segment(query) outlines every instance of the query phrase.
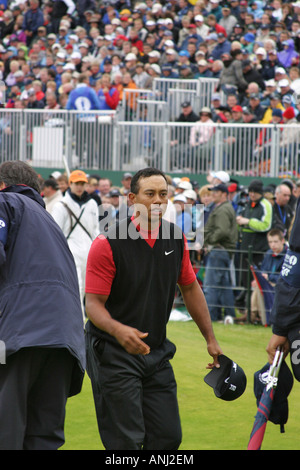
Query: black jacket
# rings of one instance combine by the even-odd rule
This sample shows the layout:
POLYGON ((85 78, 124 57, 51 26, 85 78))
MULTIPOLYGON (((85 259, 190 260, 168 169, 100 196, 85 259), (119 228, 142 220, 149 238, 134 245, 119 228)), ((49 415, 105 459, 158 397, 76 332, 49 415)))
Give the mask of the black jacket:
POLYGON ((0 245, 4 246, 0 268, 0 338, 5 344, 7 357, 25 347, 45 347, 66 348, 77 360, 78 368, 71 394, 80 392, 85 363, 84 329, 75 263, 64 235, 49 213, 45 209, 42 197, 34 189, 21 185, 7 187, 0 192, 0 223, 7 228, 7 235, 0 245))

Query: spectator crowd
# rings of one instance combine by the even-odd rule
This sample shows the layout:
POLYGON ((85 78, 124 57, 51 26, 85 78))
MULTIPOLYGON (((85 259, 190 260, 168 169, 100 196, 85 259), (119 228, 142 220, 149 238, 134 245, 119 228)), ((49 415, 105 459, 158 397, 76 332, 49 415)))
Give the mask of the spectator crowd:
MULTIPOLYGON (((191 260, 204 291, 210 312, 213 321, 223 321, 228 318, 232 321, 248 320, 248 308, 251 321, 270 325, 270 313, 264 305, 262 294, 254 278, 250 286, 248 275, 250 263, 261 271, 271 291, 277 282, 288 246, 298 199, 300 195, 300 180, 284 179, 277 185, 271 184, 264 186, 261 179, 251 179, 249 186, 242 186, 225 171, 211 172, 207 172, 207 183, 201 186, 187 176, 177 177, 166 176, 168 183, 168 203, 164 216, 168 220, 178 225, 186 235, 191 260), (250 287, 252 292, 251 299, 247 300, 250 287), (253 247, 249 261, 249 246, 253 247)), ((84 296, 83 292, 86 259, 92 239, 99 233, 105 233, 111 225, 132 214, 132 208, 127 197, 131 187, 132 173, 125 172, 118 185, 113 185, 109 178, 96 174, 87 174, 80 170, 74 170, 69 179, 66 175, 55 172, 46 180, 41 181, 42 194, 46 207, 63 230, 67 238, 75 259, 82 289, 82 300, 84 296), (85 219, 80 217, 84 209, 85 219), (68 214, 67 206, 72 211, 68 214)))
POLYGON ((211 98, 212 120, 221 122, 238 121, 243 118, 245 122, 272 122, 274 115, 280 121, 299 120, 298 101, 300 94, 299 54, 300 50, 300 2, 292 3, 279 0, 267 1, 253 0, 177 0, 162 1, 147 0, 143 2, 126 0, 99 1, 95 0, 27 0, 5 0, 0 6, 0 77, 4 86, 6 98, 6 107, 21 108, 73 109, 77 107, 99 109, 115 109, 122 98, 124 88, 151 88, 154 77, 189 79, 203 77, 219 79, 216 92, 211 98), (77 106, 71 91, 85 88, 84 97, 77 106), (226 104, 221 104, 218 94, 222 91, 227 95, 226 104), (92 92, 87 96, 86 87, 92 92))

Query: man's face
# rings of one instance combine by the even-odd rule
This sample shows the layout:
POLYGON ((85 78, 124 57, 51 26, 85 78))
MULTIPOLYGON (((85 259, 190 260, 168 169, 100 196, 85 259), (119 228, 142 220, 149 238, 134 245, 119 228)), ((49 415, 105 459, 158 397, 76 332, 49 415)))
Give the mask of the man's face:
POLYGON ((249 198, 251 202, 257 202, 262 196, 262 194, 252 191, 249 191, 249 198))
POLYGON ((101 179, 100 178, 99 185, 99 191, 103 194, 107 194, 109 192, 110 188, 110 184, 109 180, 101 179))
POLYGON ((219 203, 220 202, 222 198, 223 192, 218 190, 217 191, 213 190, 212 192, 211 190, 212 195, 212 199, 215 204, 219 203))
POLYGON ((277 194, 276 195, 276 200, 277 204, 281 206, 285 206, 289 201, 291 196, 291 192, 289 188, 286 186, 282 185, 279 193, 277 194))
POLYGON ((139 190, 137 194, 129 193, 129 198, 134 205, 135 203, 135 213, 137 217, 140 217, 141 222, 149 224, 153 227, 159 223, 166 209, 168 201, 168 192, 167 183, 163 176, 159 175, 153 175, 146 178, 139 178, 139 190))
POLYGON ((284 244, 284 239, 281 240, 278 235, 276 235, 272 236, 268 235, 268 243, 270 248, 274 253, 279 254, 283 250, 284 244))

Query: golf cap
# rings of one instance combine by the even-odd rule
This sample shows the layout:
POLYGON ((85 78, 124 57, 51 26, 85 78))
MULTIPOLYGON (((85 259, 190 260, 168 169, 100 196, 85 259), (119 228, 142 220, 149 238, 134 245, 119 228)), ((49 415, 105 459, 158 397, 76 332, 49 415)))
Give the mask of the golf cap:
POLYGON ((188 190, 185 190, 183 194, 187 199, 191 199, 195 201, 197 200, 197 195, 196 191, 195 191, 192 189, 188 190))
POLYGON ((117 197, 121 196, 121 194, 119 190, 120 189, 115 188, 113 189, 109 192, 109 197, 117 197))
POLYGON ((86 173, 80 170, 74 170, 70 175, 69 179, 69 183, 73 183, 82 182, 88 183, 88 179, 87 178, 86 173))
MULTIPOLYGON (((275 388, 275 392, 269 417, 269 420, 274 424, 279 424, 281 427, 281 432, 285 432, 283 426, 287 423, 288 417, 288 396, 292 389, 294 381, 293 376, 285 361, 283 361, 281 365, 278 377, 277 387, 275 388)), ((268 373, 270 366, 269 362, 261 369, 254 373, 254 393, 258 406, 264 390, 267 384, 268 373)))
POLYGON ((226 193, 228 193, 228 188, 226 184, 221 183, 221 184, 211 187, 208 188, 209 191, 220 191, 226 193))
POLYGON ((174 197, 173 202, 178 202, 176 201, 187 203, 187 199, 186 198, 183 194, 179 194, 174 197))
POLYGON ((188 181, 180 181, 178 185, 177 184, 177 188, 187 190, 193 189, 192 186, 192 184, 188 181))
POLYGON ((224 355, 220 355, 218 359, 219 360, 220 368, 213 368, 204 378, 205 383, 212 387, 217 398, 227 401, 232 401, 236 399, 241 396, 244 392, 246 388, 247 382, 246 376, 242 368, 229 358, 224 355))
POLYGON ((230 181, 230 177, 228 173, 224 171, 213 171, 209 174, 214 178, 215 178, 219 179, 222 183, 228 183, 230 181))

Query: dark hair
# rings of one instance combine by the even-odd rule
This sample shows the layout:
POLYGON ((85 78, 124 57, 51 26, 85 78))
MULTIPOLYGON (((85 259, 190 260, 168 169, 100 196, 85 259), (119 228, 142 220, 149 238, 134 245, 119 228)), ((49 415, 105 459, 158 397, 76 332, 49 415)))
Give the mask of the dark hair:
POLYGON ((270 230, 267 235, 270 236, 278 236, 280 240, 283 240, 284 239, 284 235, 282 231, 280 229, 274 228, 270 230))
POLYGON ((26 185, 34 189, 40 193, 40 185, 38 176, 34 169, 30 167, 27 163, 20 161, 10 161, 0 164, 0 183, 4 182, 6 186, 16 185, 21 184, 26 185))
POLYGON ((137 194, 139 190, 139 180, 142 178, 147 178, 156 175, 162 176, 165 180, 167 184, 167 180, 165 175, 161 170, 154 168, 148 167, 138 171, 137 173, 133 175, 131 182, 131 192, 135 194, 137 194))
POLYGON ((58 185, 57 181, 53 178, 48 178, 50 179, 45 180, 43 186, 46 187, 52 187, 54 189, 58 189, 58 185))

